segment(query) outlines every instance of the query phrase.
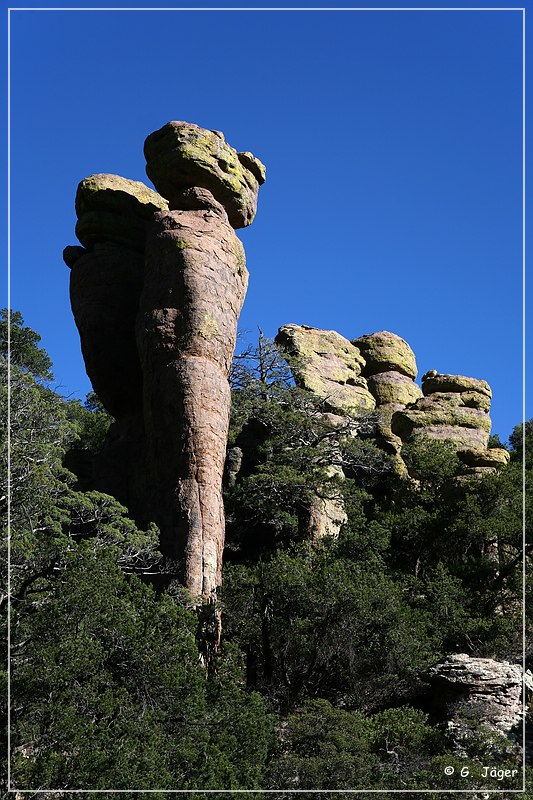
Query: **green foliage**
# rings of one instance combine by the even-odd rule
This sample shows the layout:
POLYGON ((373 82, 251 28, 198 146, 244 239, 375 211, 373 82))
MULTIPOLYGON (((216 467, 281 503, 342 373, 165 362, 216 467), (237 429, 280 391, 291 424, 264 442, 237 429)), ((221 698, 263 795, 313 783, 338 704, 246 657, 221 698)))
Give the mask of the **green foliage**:
POLYGON ((8 354, 8 328, 9 332, 10 355, 11 365, 29 374, 42 381, 49 381, 53 379, 51 360, 46 352, 37 345, 41 339, 40 335, 28 327, 24 327, 24 321, 20 312, 5 308, 0 311, 0 356, 7 360, 8 354))
POLYGON ((325 700, 306 701, 303 707, 281 724, 279 752, 270 766, 267 776, 268 785, 277 788, 353 789, 368 787, 375 789, 407 788, 419 771, 429 765, 434 756, 446 752, 445 738, 427 723, 427 715, 410 707, 395 708, 370 716, 354 711, 345 711, 334 707, 325 700))
POLYGON ((253 567, 227 566, 222 596, 227 637, 234 637, 246 652, 253 655, 254 680, 275 706, 283 711, 292 708, 306 696, 324 697, 352 708, 373 709, 408 690, 417 671, 427 666, 436 656, 424 628, 428 622, 408 604, 401 587, 374 564, 369 568, 338 556, 335 543, 316 548, 304 545, 290 552, 280 552, 253 567))
MULTIPOLYGON (((26 366, 11 366, 11 620, 12 772, 14 784, 20 788, 197 788, 252 787, 260 784, 273 729, 262 699, 244 688, 238 655, 230 649, 219 654, 208 676, 200 660, 196 638, 198 619, 184 590, 157 592, 145 581, 158 572, 157 529, 139 530, 116 499, 100 493, 74 491, 74 477, 62 467, 63 454, 79 438, 80 418, 102 412, 83 410, 40 384, 26 366)), ((7 403, 6 381, 2 381, 1 401, 7 403)), ((3 436, 3 459, 7 460, 7 436, 3 436)), ((7 501, 7 487, 3 487, 3 503, 7 501)), ((0 362, 5 378, 5 357, 0 362)), ((5 611, 7 596, 0 603, 5 611)))
POLYGON ((103 407, 94 392, 89 392, 83 406, 79 400, 69 400, 67 406, 69 418, 76 426, 77 437, 73 444, 76 448, 88 451, 89 453, 96 454, 100 451, 104 443, 105 438, 113 419, 103 407))
POLYGON ((335 496, 339 491, 338 467, 347 474, 356 477, 361 485, 373 485, 378 475, 390 473, 390 462, 387 456, 372 443, 355 436, 358 431, 370 432, 374 422, 367 417, 339 419, 325 413, 323 401, 311 394, 294 386, 287 366, 275 343, 260 336, 257 348, 248 348, 238 365, 234 384, 230 444, 240 446, 246 456, 236 485, 226 492, 227 545, 231 551, 242 551, 244 557, 255 559, 259 552, 307 538, 311 505, 314 498, 335 496))

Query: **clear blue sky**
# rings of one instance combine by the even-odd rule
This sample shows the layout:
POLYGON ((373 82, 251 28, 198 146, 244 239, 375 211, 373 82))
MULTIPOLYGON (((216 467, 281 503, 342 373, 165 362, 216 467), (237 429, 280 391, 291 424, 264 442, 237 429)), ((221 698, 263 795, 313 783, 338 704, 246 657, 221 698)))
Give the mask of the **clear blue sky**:
POLYGON ((291 322, 336 330, 350 338, 385 328, 403 336, 416 351, 420 377, 428 369, 484 378, 493 386, 493 428, 504 440, 522 417, 521 321, 522 245, 522 96, 521 11, 54 11, 12 11, 11 36, 12 304, 39 333, 53 360, 60 391, 82 397, 89 389, 68 300, 69 271, 61 260, 63 246, 75 243, 74 197, 78 181, 94 172, 111 172, 149 183, 144 173, 143 139, 172 118, 223 131, 231 145, 261 157, 268 171, 254 225, 239 232, 247 251, 250 285, 240 325, 273 336, 280 325, 291 322))

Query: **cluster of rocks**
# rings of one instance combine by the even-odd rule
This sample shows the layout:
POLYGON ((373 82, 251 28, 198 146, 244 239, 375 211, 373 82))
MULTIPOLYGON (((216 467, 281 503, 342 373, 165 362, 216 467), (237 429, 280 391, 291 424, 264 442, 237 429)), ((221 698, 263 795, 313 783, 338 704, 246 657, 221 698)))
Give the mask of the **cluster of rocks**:
POLYGON ((141 524, 153 520, 160 526, 162 551, 193 595, 210 597, 221 580, 221 562, 224 539, 224 516, 221 490, 229 422, 230 392, 227 379, 235 345, 238 318, 246 292, 248 276, 243 246, 232 229, 249 225, 255 217, 258 191, 265 178, 265 167, 251 153, 234 151, 220 132, 206 130, 185 122, 171 122, 148 137, 144 147, 148 173, 158 191, 116 175, 95 174, 80 182, 76 197, 76 234, 82 246, 66 247, 63 258, 71 270, 71 304, 79 332, 87 372, 98 397, 116 420, 95 469, 98 487, 121 500, 141 524))
MULTIPOLYGON (((461 462, 460 480, 493 471, 509 461, 509 453, 501 448, 489 448, 491 389, 485 381, 456 375, 438 374, 434 369, 423 376, 421 389, 415 382, 417 366, 414 352, 404 339, 388 331, 381 331, 350 340, 335 331, 319 329, 304 325, 286 324, 279 329, 276 342, 288 358, 297 385, 313 393, 322 401, 325 412, 333 422, 372 413, 376 443, 392 457, 392 462, 399 474, 407 474, 407 468, 402 458, 402 448, 406 444, 422 440, 448 441, 453 445, 461 462)), ((327 497, 317 497, 312 506, 310 519, 311 539, 327 534, 337 536, 346 518, 341 498, 339 494, 327 497)), ((342 479, 342 470, 337 467, 337 476, 342 479)))
POLYGON ((401 452, 404 444, 421 440, 438 440, 452 442, 464 467, 463 474, 474 475, 493 470, 508 462, 509 454, 503 448, 488 448, 491 425, 490 412, 491 390, 486 381, 455 375, 438 374, 434 369, 423 376, 421 389, 415 382, 417 368, 415 355, 406 341, 393 333, 382 331, 350 340, 333 331, 290 324, 280 327, 276 342, 287 354, 297 384, 314 393, 323 400, 325 409, 340 416, 374 411, 376 416, 376 439, 386 451, 397 458, 397 463, 402 469, 401 452))

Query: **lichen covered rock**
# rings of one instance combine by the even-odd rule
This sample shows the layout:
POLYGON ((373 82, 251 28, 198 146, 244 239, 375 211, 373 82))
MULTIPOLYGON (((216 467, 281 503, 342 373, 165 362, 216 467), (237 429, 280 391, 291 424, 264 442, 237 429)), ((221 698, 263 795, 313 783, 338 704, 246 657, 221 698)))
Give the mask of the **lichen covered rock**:
POLYGON ((375 401, 368 389, 367 383, 360 373, 365 363, 358 349, 337 332, 292 324, 287 324, 280 328, 275 341, 287 354, 296 384, 314 393, 324 400, 325 409, 342 414, 359 414, 363 411, 372 411, 375 407, 375 401))
POLYGON ((239 153, 226 142, 222 133, 204 129, 190 123, 179 121, 171 121, 147 137, 144 148, 147 164, 146 173, 161 194, 169 200, 171 209, 180 208, 180 193, 191 186, 207 189, 225 209, 232 227, 238 228, 250 225, 255 216, 259 186, 265 181, 266 171, 264 165, 249 152, 239 153))
POLYGON ((392 371, 398 372, 412 379, 416 378, 417 373, 416 358, 410 346, 404 339, 388 331, 381 331, 371 334, 352 340, 352 344, 359 349, 366 363, 363 375, 368 377, 377 373, 392 371))
POLYGON ((510 460, 510 453, 506 450, 502 448, 490 448, 485 450, 479 450, 473 449, 459 450, 457 454, 462 462, 467 466, 473 468, 482 468, 483 470, 490 469, 495 470, 508 464, 510 460))
POLYGON ((396 371, 385 371, 370 376, 367 380, 369 390, 375 398, 378 406, 385 405, 395 404, 404 406, 414 402, 423 396, 421 390, 418 386, 412 379, 401 373, 396 371))
POLYGON ((422 438, 452 441, 459 450, 486 450, 491 428, 491 421, 489 415, 491 390, 486 382, 460 376, 440 375, 433 371, 423 377, 423 389, 427 391, 427 395, 408 407, 394 414, 391 423, 393 432, 405 442, 422 438))
POLYGON ((153 212, 168 209, 168 203, 164 198, 141 182, 130 180, 114 174, 95 174, 81 181, 78 186, 75 204, 78 221, 76 227, 76 234, 80 242, 88 249, 92 249, 96 243, 115 243, 142 253, 144 249, 146 224, 153 217, 153 212))
POLYGON ((460 375, 438 374, 433 370, 422 376, 422 385, 423 393, 427 396, 434 393, 479 393, 484 395, 490 399, 493 395, 489 384, 485 381, 460 375))
MULTIPOLYGON (((310 540, 315 542, 324 537, 338 538, 342 526, 346 523, 348 518, 342 494, 339 488, 330 485, 328 488, 316 493, 312 499, 309 511, 309 517, 307 523, 307 528, 310 540)), ((337 477, 341 482, 345 477, 342 467, 330 466, 327 471, 329 477, 337 477)))

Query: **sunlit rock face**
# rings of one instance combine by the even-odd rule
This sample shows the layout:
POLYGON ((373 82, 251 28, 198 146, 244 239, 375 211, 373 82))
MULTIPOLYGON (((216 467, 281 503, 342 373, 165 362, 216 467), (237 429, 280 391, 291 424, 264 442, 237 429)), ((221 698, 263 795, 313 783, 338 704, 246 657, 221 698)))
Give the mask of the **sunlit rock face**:
MULTIPOLYGON (((318 329, 303 325, 287 324, 280 328, 276 341, 287 355, 297 384, 313 393, 323 401, 325 410, 344 417, 373 411, 375 440, 391 457, 398 473, 406 475, 407 469, 402 457, 402 448, 407 444, 436 440, 449 442, 453 445, 461 462, 461 480, 492 472, 509 462, 509 454, 504 449, 496 448, 487 449, 491 426, 489 414, 492 393, 487 381, 458 375, 439 374, 434 369, 422 377, 422 390, 415 382, 417 367, 415 353, 404 339, 388 330, 366 334, 350 341, 335 331, 318 329)), ((342 514, 335 509, 335 517, 341 520, 342 514)), ((317 503, 314 516, 322 505, 317 503)))
POLYGON ((449 732, 459 750, 472 733, 471 721, 480 724, 515 740, 520 740, 524 708, 522 700, 524 688, 530 697, 533 686, 531 672, 524 673, 519 665, 487 658, 478 658, 463 654, 452 654, 430 669, 425 677, 430 686, 434 714, 446 721, 449 732))

